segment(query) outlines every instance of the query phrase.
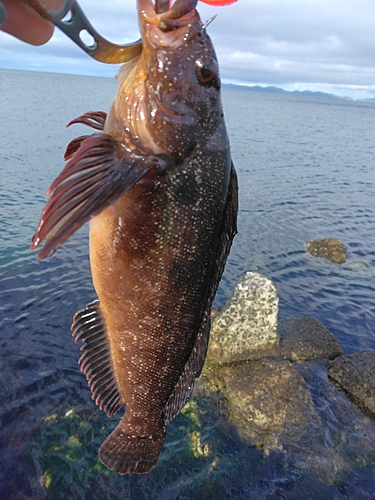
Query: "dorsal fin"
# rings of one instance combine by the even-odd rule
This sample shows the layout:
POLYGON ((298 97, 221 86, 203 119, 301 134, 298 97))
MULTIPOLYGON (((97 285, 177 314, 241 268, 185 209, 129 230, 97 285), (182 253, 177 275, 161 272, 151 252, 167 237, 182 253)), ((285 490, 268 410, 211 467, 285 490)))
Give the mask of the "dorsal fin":
POLYGON ((204 362, 208 346, 210 326, 210 317, 205 312, 201 327, 189 358, 185 366, 184 371, 174 389, 168 401, 164 411, 164 415, 165 423, 167 424, 173 420, 179 413, 181 409, 190 397, 194 387, 195 379, 200 375, 204 362))
POLYGON ((208 292, 206 300, 206 307, 202 319, 201 325, 191 353, 180 378, 167 402, 164 412, 165 423, 168 423, 176 417, 184 405, 190 397, 194 387, 195 379, 200 376, 203 366, 208 346, 211 323, 211 308, 213 300, 223 272, 226 260, 229 253, 233 238, 238 230, 236 225, 238 206, 238 186, 236 173, 232 163, 231 174, 226 202, 223 213, 223 217, 220 229, 219 240, 215 257, 213 260, 215 263, 208 288, 208 292))
POLYGON ((80 348, 83 353, 79 360, 80 368, 85 374, 92 394, 92 398, 101 410, 105 412, 108 417, 112 417, 121 407, 123 403, 117 383, 113 366, 108 335, 106 329, 104 318, 101 312, 99 301, 94 301, 86 306, 84 310, 78 312, 74 315, 72 328, 76 343, 79 339, 83 341, 83 346, 80 348))

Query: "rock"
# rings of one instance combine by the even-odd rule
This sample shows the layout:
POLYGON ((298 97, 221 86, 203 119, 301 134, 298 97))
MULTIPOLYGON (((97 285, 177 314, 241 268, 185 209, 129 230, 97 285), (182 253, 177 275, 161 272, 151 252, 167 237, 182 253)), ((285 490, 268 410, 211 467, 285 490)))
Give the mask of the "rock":
POLYGON ((278 306, 278 297, 275 285, 266 276, 249 271, 240 278, 230 298, 220 313, 213 317, 210 342, 207 358, 209 363, 224 363, 248 359, 271 353, 274 348, 278 346, 277 322, 278 306))
POLYGON ((328 374, 329 379, 365 414, 375 420, 375 351, 368 350, 338 357, 329 363, 328 374))
POLYGON ((325 239, 319 240, 314 240, 310 241, 307 245, 307 252, 312 255, 318 257, 324 258, 336 263, 341 264, 346 261, 346 249, 344 245, 336 239, 332 238, 325 239))
POLYGON ((282 448, 282 440, 284 435, 294 436, 298 435, 298 430, 310 422, 320 420, 315 411, 310 392, 302 376, 297 372, 289 361, 279 358, 263 358, 263 359, 244 362, 234 365, 230 365, 211 367, 207 376, 216 380, 216 386, 224 395, 227 401, 231 421, 236 427, 240 437, 247 440, 252 445, 261 446, 269 449, 282 448))
POLYGON ((305 317, 298 317, 280 321, 278 330, 280 336, 281 354, 291 361, 305 361, 319 359, 332 359, 344 353, 336 337, 318 321, 316 319, 305 317))

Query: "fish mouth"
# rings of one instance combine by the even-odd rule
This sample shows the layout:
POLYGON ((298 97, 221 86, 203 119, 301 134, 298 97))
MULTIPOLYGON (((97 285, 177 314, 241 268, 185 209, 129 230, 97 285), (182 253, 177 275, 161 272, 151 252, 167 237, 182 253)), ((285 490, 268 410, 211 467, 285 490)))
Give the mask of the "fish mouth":
POLYGON ((137 4, 139 12, 146 16, 149 23, 152 17, 156 17, 159 22, 162 20, 180 20, 187 15, 191 15, 196 7, 198 0, 177 0, 173 2, 170 0, 148 0, 138 0, 137 4))
MULTIPOLYGON (((199 15, 195 8, 198 0, 176 0, 172 5, 170 0, 137 0, 137 5, 144 54, 150 53, 151 60, 155 60, 155 50, 164 49, 178 49, 189 37, 189 33, 193 24, 201 23, 199 15), (164 12, 156 12, 164 9, 169 6, 164 12)), ((189 105, 182 100, 180 94, 176 95, 173 89, 163 90, 162 82, 158 82, 150 96, 151 112, 152 117, 159 115, 165 118, 168 122, 183 125, 194 125, 196 118, 196 114, 189 105)))
POLYGON ((175 48, 179 46, 182 42, 187 33, 189 25, 200 20, 199 16, 195 8, 198 0, 177 0, 166 10, 162 12, 156 12, 160 9, 165 9, 168 4, 165 0, 156 0, 155 4, 153 0, 138 0, 137 5, 140 28, 143 40, 148 40, 154 45, 175 48))

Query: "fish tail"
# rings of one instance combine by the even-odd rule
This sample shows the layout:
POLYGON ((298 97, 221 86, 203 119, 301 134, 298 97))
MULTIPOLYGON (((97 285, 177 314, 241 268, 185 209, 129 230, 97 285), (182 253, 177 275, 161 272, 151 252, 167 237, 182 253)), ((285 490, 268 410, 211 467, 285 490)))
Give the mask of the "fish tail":
POLYGON ((99 449, 98 455, 101 462, 107 467, 120 474, 127 474, 132 473, 143 474, 147 473, 153 469, 157 462, 166 432, 165 426, 162 427, 159 432, 148 436, 136 436, 129 434, 125 424, 122 421, 107 438, 99 449))

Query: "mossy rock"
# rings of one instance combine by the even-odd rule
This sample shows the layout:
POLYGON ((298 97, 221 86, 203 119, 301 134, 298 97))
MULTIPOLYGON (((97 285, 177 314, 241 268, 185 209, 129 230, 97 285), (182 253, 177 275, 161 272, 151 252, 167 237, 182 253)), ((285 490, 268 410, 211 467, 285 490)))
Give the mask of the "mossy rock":
POLYGON ((257 360, 252 360, 232 365, 214 366, 209 373, 210 379, 224 395, 227 401, 230 419, 240 436, 252 446, 256 446, 265 450, 277 448, 282 449, 282 443, 287 436, 297 436, 312 421, 317 422, 319 418, 315 410, 310 392, 303 378, 289 361, 282 358, 264 358, 257 360))
POLYGON ((332 238, 325 238, 327 239, 315 240, 310 241, 307 245, 307 252, 313 256, 327 259, 334 263, 343 264, 346 260, 346 250, 345 246, 341 242, 336 239, 332 238))
POLYGON ((339 342, 333 334, 318 321, 316 319, 305 317, 298 317, 281 320, 279 324, 280 343, 282 355, 292 361, 307 361, 317 359, 333 359, 338 356, 344 354, 339 342))
POLYGON ((351 354, 341 356, 330 362, 328 370, 328 377, 364 414, 375 420, 375 380, 374 376, 375 368, 375 351, 367 350, 351 354))

